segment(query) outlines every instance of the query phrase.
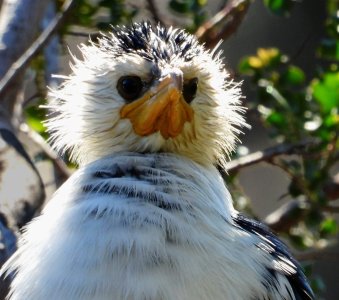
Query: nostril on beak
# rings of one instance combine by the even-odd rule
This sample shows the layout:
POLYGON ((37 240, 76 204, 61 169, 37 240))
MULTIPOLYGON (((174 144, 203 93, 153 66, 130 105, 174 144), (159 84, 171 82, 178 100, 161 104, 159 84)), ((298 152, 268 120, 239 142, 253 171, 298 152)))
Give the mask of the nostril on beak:
POLYGON ((173 82, 175 82, 178 88, 178 90, 182 91, 183 89, 183 74, 181 70, 177 70, 179 71, 177 72, 178 71, 171 73, 171 77, 173 78, 173 82))
POLYGON ((169 68, 161 71, 161 74, 159 80, 161 82, 165 80, 166 81, 171 81, 174 86, 179 90, 182 91, 183 87, 183 73, 180 69, 176 68, 169 68))

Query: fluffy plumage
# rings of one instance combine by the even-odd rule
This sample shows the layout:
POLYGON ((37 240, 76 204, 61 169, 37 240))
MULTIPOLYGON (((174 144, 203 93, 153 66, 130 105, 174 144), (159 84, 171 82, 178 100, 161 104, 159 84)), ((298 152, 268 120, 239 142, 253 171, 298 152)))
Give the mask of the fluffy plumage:
POLYGON ((58 90, 52 92, 54 115, 47 124, 52 134, 52 140, 58 150, 69 151, 81 167, 56 193, 41 215, 28 226, 21 240, 18 251, 4 268, 15 273, 10 296, 11 300, 111 299, 134 300, 208 299, 249 300, 313 299, 313 295, 298 264, 290 255, 286 247, 261 224, 244 217, 234 210, 231 198, 215 165, 224 163, 224 157, 233 149, 240 126, 245 125, 239 104, 240 88, 229 79, 218 54, 206 51, 192 36, 175 29, 153 28, 147 22, 128 28, 115 28, 112 35, 104 37, 97 43, 82 47, 84 61, 76 60, 72 73, 58 90))
POLYGON ((52 142, 59 151, 71 150, 73 159, 82 165, 110 154, 124 151, 147 152, 168 152, 183 155, 206 165, 224 162, 225 155, 233 150, 239 127, 245 124, 241 113, 243 109, 239 105, 241 91, 238 84, 233 83, 225 69, 220 57, 220 52, 205 50, 193 37, 180 30, 157 27, 153 30, 148 23, 128 28, 115 28, 111 35, 101 38, 97 44, 80 46, 85 60, 74 59, 73 73, 65 78, 64 85, 50 94, 54 100, 50 108, 58 113, 46 123, 52 135, 52 142), (136 135, 129 120, 120 118, 119 112, 125 101, 119 94, 116 87, 119 78, 127 74, 136 74, 148 82, 152 82, 154 75, 151 70, 155 68, 162 70, 179 68, 185 78, 199 77, 199 82, 197 94, 191 106, 194 111, 194 122, 185 124, 183 132, 175 139, 164 139, 159 132, 145 137, 136 135))

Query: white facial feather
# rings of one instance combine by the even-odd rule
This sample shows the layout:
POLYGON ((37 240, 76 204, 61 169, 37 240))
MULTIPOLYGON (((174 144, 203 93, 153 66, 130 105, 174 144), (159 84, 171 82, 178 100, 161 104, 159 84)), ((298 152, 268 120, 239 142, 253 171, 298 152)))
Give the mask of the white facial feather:
MULTIPOLYGON (((238 84, 232 82, 220 58, 220 52, 205 50, 202 45, 192 44, 191 47, 196 47, 199 54, 194 56, 188 62, 181 56, 174 52, 165 60, 152 61, 146 58, 138 51, 122 53, 116 46, 119 42, 119 36, 112 34, 101 39, 98 44, 82 45, 83 60, 76 60, 72 67, 73 72, 58 89, 51 91, 50 95, 51 101, 49 107, 53 113, 51 118, 46 123, 48 129, 51 134, 51 141, 57 150, 61 152, 70 151, 72 159, 82 165, 113 153, 125 151, 148 152, 168 152, 183 155, 205 165, 221 163, 223 165, 227 156, 233 151, 241 127, 246 125, 242 115, 244 110, 240 105, 241 92, 238 84), (119 112, 125 101, 119 94, 116 87, 119 77, 127 75, 136 75, 143 79, 149 77, 151 68, 156 64, 162 68, 172 69, 179 68, 183 73, 184 79, 199 78, 198 90, 195 98, 190 104, 194 112, 193 122, 186 122, 183 131, 175 138, 164 139, 160 133, 156 132, 147 136, 139 136, 133 130, 132 125, 129 119, 121 119, 119 112)), ((175 48, 175 37, 184 33, 180 30, 170 30, 166 41, 158 32, 151 34, 148 42, 150 46, 165 51, 169 48, 175 48)), ((189 38, 184 43, 189 45, 189 38)), ((187 35, 195 43, 195 39, 187 35)))

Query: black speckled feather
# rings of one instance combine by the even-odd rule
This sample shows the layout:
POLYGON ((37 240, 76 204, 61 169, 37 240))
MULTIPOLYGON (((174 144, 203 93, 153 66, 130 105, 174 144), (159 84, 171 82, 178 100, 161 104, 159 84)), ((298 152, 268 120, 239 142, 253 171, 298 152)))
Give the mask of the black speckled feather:
POLYGON ((265 277, 266 282, 263 284, 272 290, 277 290, 277 277, 279 274, 285 276, 290 284, 296 300, 315 300, 314 296, 300 265, 293 257, 284 243, 276 236, 263 224, 257 221, 248 218, 241 214, 238 214, 233 218, 234 224, 243 230, 260 238, 265 243, 269 245, 271 250, 269 252, 275 260, 283 260, 295 266, 296 273, 291 274, 280 269, 272 268, 267 268, 267 274, 265 277))
POLYGON ((173 30, 172 28, 154 27, 148 22, 144 22, 139 24, 135 24, 130 27, 114 27, 112 31, 116 38, 114 46, 117 50, 117 55, 123 55, 127 53, 134 53, 150 61, 162 61, 170 62, 175 57, 183 58, 186 63, 203 52, 203 48, 198 43, 195 37, 186 33, 182 30, 173 30))

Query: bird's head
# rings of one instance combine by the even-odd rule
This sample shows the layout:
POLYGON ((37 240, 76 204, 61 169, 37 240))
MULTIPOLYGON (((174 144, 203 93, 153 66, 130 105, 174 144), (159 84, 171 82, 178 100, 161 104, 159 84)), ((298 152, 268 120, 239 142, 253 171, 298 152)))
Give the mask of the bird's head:
POLYGON ((99 42, 81 46, 83 60, 74 59, 73 72, 58 89, 51 91, 50 107, 54 112, 52 117, 46 122, 53 143, 57 150, 62 151, 70 150, 72 158, 81 165, 110 154, 121 152, 166 152, 182 155, 202 164, 224 163, 224 159, 233 149, 241 126, 246 125, 242 115, 243 110, 239 103, 241 96, 239 85, 232 82, 220 58, 220 52, 206 50, 203 45, 199 44, 195 37, 178 29, 166 29, 160 26, 153 27, 147 22, 128 27, 115 27, 109 36, 100 37, 99 42))

